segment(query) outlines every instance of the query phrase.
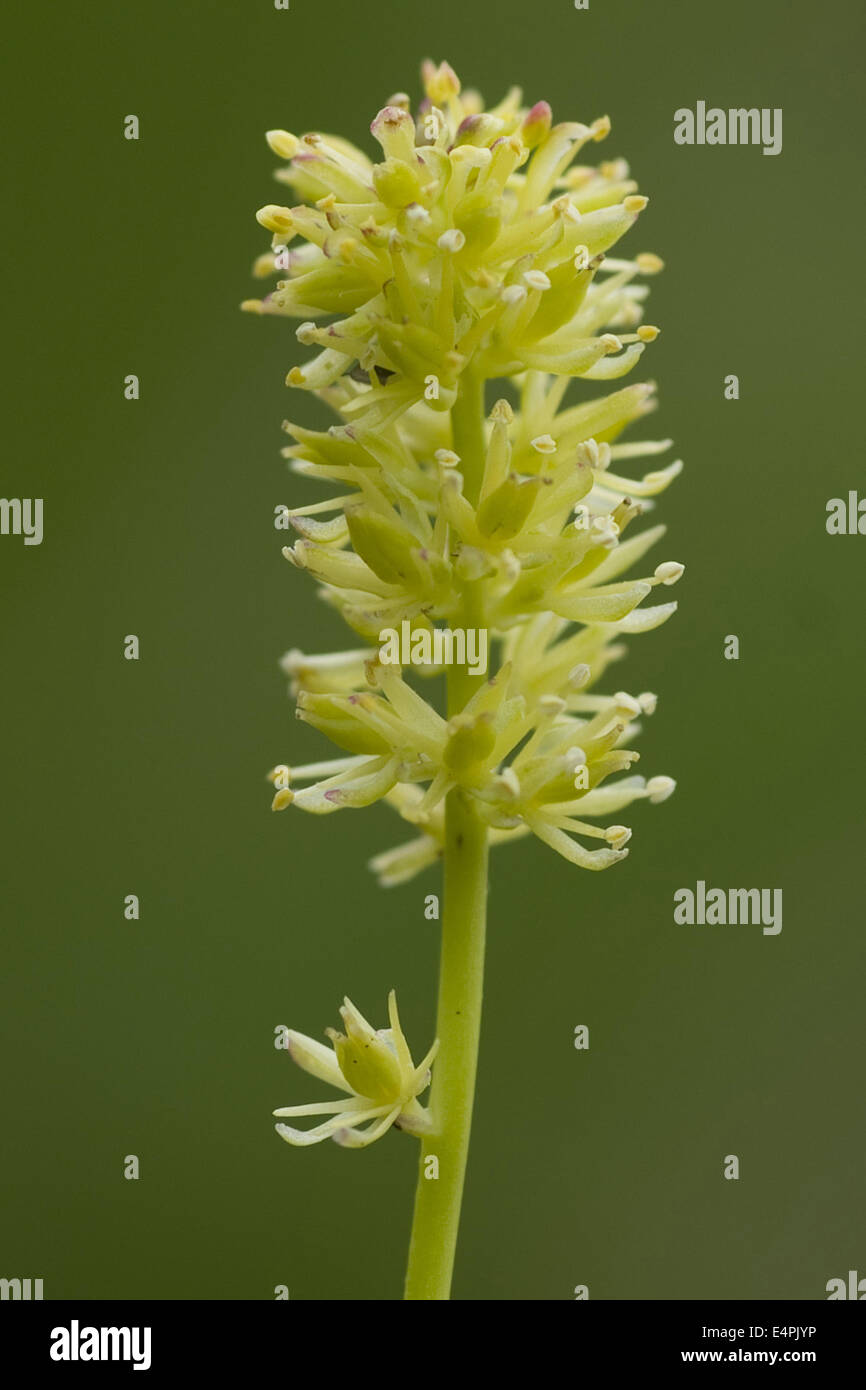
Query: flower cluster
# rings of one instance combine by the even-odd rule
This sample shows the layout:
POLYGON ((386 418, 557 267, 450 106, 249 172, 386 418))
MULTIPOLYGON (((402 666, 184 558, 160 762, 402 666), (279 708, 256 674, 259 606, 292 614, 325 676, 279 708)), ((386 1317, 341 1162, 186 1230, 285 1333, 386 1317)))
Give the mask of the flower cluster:
MULTIPOLYGON (((684 568, 671 560, 648 569, 643 558, 665 528, 633 526, 680 471, 680 461, 654 466, 671 441, 622 443, 620 434, 655 405, 651 382, 566 402, 572 378, 603 383, 630 373, 659 330, 642 322, 647 278, 662 268, 654 254, 619 260, 607 254, 646 207, 622 159, 594 166, 575 162, 582 150, 607 136, 610 122, 554 124, 547 102, 525 108, 516 89, 489 112, 447 66, 424 66, 425 99, 414 116, 404 93, 391 98, 370 127, 384 157, 377 163, 339 137, 271 131, 268 144, 287 163, 277 177, 292 190, 293 206, 264 206, 257 219, 273 233, 272 249, 255 264, 258 275, 280 275, 274 290, 245 308, 301 320, 296 337, 317 352, 286 381, 326 401, 340 421, 325 432, 286 423, 291 442, 284 452, 296 472, 336 487, 335 495, 290 513, 298 539, 283 554, 312 575, 363 645, 323 657, 292 651, 284 659, 300 717, 328 736, 347 756, 272 773, 275 810, 291 805, 318 814, 385 800, 419 832, 417 838, 373 860, 383 883, 402 882, 438 858, 444 835, 444 798, 454 786, 470 795, 496 843, 531 832, 574 864, 599 870, 625 857, 629 829, 605 821, 639 798, 660 802, 674 789, 671 778, 633 776, 630 742, 656 703, 653 694, 595 693, 608 666, 623 654, 622 636, 648 631, 668 619, 677 604, 645 602, 657 587, 674 585, 684 568), (496 642, 498 665, 457 716, 447 719, 393 666, 380 661, 377 643, 383 628, 426 631, 468 613, 496 642), (644 477, 625 476, 641 458, 651 461, 644 477)), ((412 665, 413 674, 429 678, 437 668, 412 665)))
POLYGON ((277 1118, 293 1118, 327 1114, 331 1118, 309 1130, 300 1130, 281 1123, 275 1127, 282 1138, 294 1146, 309 1146, 330 1137, 344 1147, 363 1148, 381 1137, 393 1126, 419 1137, 429 1131, 429 1116, 417 1099, 430 1082, 430 1068, 439 1046, 436 1041, 418 1067, 414 1065, 399 1019, 395 994, 392 990, 388 999, 390 1028, 376 1031, 347 998, 340 1012, 346 1033, 326 1030, 332 1041, 332 1049, 296 1031, 288 1032, 289 1054, 302 1069, 348 1095, 346 1099, 281 1108, 273 1112, 277 1118))

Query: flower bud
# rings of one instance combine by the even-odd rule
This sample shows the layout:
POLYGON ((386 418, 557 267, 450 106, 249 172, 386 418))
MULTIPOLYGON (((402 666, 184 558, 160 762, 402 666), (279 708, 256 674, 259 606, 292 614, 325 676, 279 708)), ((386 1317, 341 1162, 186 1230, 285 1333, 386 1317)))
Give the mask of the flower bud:
POLYGON ((257 211, 256 218, 260 225, 273 232, 288 237, 293 229, 293 220, 292 213, 289 208, 271 204, 263 207, 257 211))
POLYGON ((295 136, 284 130, 271 130, 266 133, 266 140, 271 150, 281 158, 288 160, 292 159, 300 147, 300 143, 295 136))
POLYGON ((397 106, 387 106, 380 111, 371 125, 371 131, 389 159, 401 160, 407 163, 414 162, 416 156, 415 137, 415 124, 410 114, 397 106))
POLYGON ((550 105, 545 101, 540 101, 533 106, 525 117, 521 130, 521 134, 524 142, 528 148, 533 149, 546 137, 550 130, 552 122, 552 113, 550 105))
POLYGON ((513 473, 479 505, 477 517, 478 527, 483 535, 501 540, 516 536, 528 518, 539 490, 544 485, 540 477, 523 476, 513 473))

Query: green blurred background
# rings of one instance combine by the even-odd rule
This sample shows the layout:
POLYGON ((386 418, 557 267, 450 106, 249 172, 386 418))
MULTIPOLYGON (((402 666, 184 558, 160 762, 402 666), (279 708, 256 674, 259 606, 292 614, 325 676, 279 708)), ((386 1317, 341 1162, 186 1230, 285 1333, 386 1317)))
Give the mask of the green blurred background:
POLYGON ((383 893, 365 867, 369 855, 404 838, 404 826, 384 808, 325 819, 268 813, 267 767, 325 754, 325 742, 294 720, 277 659, 290 646, 323 651, 346 644, 337 620, 282 558, 272 508, 313 494, 279 459, 283 415, 322 425, 315 403, 284 388, 285 370, 302 355, 288 323, 239 315, 253 258, 269 243, 252 214, 276 195, 266 128, 336 130, 372 149, 368 123, 393 90, 417 92, 420 59, 445 57, 493 102, 515 81, 562 119, 613 118, 601 158, 625 155, 652 202, 622 251, 657 250, 666 261, 647 316, 665 331, 645 359, 662 395, 648 435, 673 435, 687 470, 660 505, 670 531, 661 556, 686 562, 676 620, 634 644, 615 682, 661 696, 641 744, 643 772, 675 775, 678 794, 661 808, 636 807, 631 859, 609 875, 581 873, 533 840, 493 856, 488 979, 476 1116, 455 1293, 459 1299, 568 1299, 579 1282, 599 1299, 823 1298, 827 1279, 866 1266, 862 1193, 862 635, 857 626, 866 539, 826 536, 825 504, 863 479, 855 308, 862 308, 861 7, 855 0, 734 0, 711 8, 682 0, 596 0, 582 13, 567 0, 360 4, 315 1, 125 5, 96 0, 85 13, 59 3, 7 15, 4 123, 8 191, 3 495, 45 497, 43 546, 3 536, 4 854, 1 1276, 43 1277, 46 1298, 268 1299, 284 1283, 294 1299, 399 1298, 416 1171, 416 1145, 399 1134, 365 1152, 289 1149, 272 1134, 270 1109, 321 1093, 272 1043, 279 1023, 320 1035, 346 992, 378 1022, 396 984, 409 1038, 423 1051, 434 1022, 438 928, 422 915, 437 874, 383 893), (784 889, 784 930, 674 926, 672 893, 696 883, 784 889), (675 147, 673 111, 696 104, 784 108, 784 149, 675 147), (140 374, 141 401, 123 400, 123 377, 140 374), (141 895, 141 921, 123 920, 127 893, 141 895), (140 662, 122 659, 125 634, 140 636, 140 662), (723 377, 739 374, 741 400, 723 400, 723 377), (139 143, 121 137, 127 113, 140 116, 139 143), (740 1181, 722 1179, 727 1153, 740 1155, 740 1181), (572 1048, 576 1024, 590 1026, 590 1052, 572 1048), (123 1157, 139 1155, 140 1181, 123 1180, 123 1157), (740 636, 741 660, 722 658, 727 633, 740 636))

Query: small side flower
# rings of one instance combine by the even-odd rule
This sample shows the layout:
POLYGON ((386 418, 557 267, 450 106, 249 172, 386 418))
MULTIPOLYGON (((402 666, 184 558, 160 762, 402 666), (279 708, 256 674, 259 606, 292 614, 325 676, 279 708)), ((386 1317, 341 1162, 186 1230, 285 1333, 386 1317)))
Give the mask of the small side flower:
POLYGON ((302 1069, 346 1094, 344 1099, 281 1108, 273 1112, 278 1119, 327 1114, 330 1118, 310 1130, 301 1130, 282 1123, 276 1125, 277 1133, 292 1146, 308 1146, 330 1138, 345 1148, 364 1148, 381 1137, 393 1126, 419 1137, 430 1132, 430 1118, 417 1098, 428 1087, 431 1077, 430 1068, 438 1050, 438 1039, 416 1068, 399 1021, 395 991, 388 995, 389 1028, 375 1031, 347 997, 340 1012, 345 1032, 327 1029, 332 1049, 301 1033, 289 1031, 289 1054, 302 1069))

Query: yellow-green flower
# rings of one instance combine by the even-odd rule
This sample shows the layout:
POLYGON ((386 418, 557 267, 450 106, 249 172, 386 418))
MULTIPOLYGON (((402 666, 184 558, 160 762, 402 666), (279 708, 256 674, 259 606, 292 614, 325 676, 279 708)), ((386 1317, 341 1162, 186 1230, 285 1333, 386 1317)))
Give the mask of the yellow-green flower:
MULTIPOLYGON (((291 468, 338 491, 289 515, 299 539, 282 553, 312 576, 365 646, 323 657, 292 653, 285 659, 300 718, 322 731, 349 756, 296 768, 277 782, 274 810, 290 806, 320 814, 385 799, 422 837, 373 860, 383 882, 398 882, 435 860, 442 845, 442 800, 454 786, 471 795, 497 843, 531 832, 578 866, 602 869, 625 858, 626 827, 592 823, 641 798, 659 802, 674 788, 668 777, 600 785, 638 760, 629 744, 656 697, 595 693, 609 665, 625 653, 621 637, 651 630, 669 618, 677 604, 647 602, 655 589, 678 581, 683 565, 642 563, 665 527, 636 525, 683 467, 678 460, 630 478, 631 462, 665 453, 671 441, 622 443, 619 435, 654 407, 652 382, 565 402, 570 382, 608 382, 631 371, 660 330, 642 322, 647 278, 663 268, 654 254, 614 260, 608 253, 646 207, 623 159, 590 166, 575 160, 610 132, 610 121, 554 124, 547 102, 525 108, 516 89, 489 112, 446 65, 424 64, 426 98, 414 117, 403 93, 388 101, 370 126, 383 154, 379 163, 337 136, 270 131, 270 147, 289 163, 277 175, 299 200, 291 206, 266 205, 257 217, 273 234, 274 251, 257 262, 257 274, 280 274, 275 290, 246 308, 302 320, 296 336, 319 352, 287 382, 317 395, 335 411, 340 422, 323 432, 288 423, 291 468), (405 624, 415 634, 460 620, 469 605, 500 666, 457 719, 445 720, 397 668, 377 661, 379 634, 405 624), (485 383, 496 380, 498 392, 470 457, 460 458, 453 421, 464 401, 485 409, 485 383)), ((413 665, 416 676, 440 675, 438 667, 413 665)))
POLYGON ((283 1119, 326 1114, 332 1118, 307 1131, 280 1124, 275 1127, 280 1136, 293 1146, 308 1146, 329 1138, 346 1147, 363 1148, 378 1139, 394 1126, 414 1135, 426 1134, 430 1128, 429 1117, 417 1098, 430 1084, 430 1068, 439 1046, 436 1041, 416 1068, 399 1021, 395 993, 391 991, 388 998, 390 1028, 375 1031, 347 997, 340 1011, 345 1030, 344 1034, 328 1028, 332 1049, 303 1034, 291 1030, 288 1035, 289 1054, 302 1069, 347 1094, 349 1098, 277 1109, 274 1115, 283 1119))

